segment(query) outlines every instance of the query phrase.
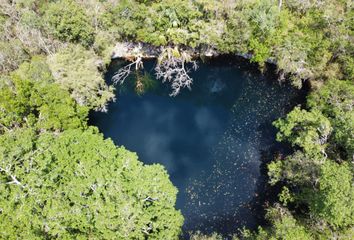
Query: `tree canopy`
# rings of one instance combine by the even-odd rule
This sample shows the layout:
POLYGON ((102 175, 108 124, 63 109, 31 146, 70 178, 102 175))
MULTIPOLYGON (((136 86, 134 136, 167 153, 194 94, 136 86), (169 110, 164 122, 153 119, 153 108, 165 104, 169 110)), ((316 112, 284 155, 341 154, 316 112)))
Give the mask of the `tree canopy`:
POLYGON ((179 234, 183 219, 179 211, 174 209, 177 190, 170 182, 166 171, 159 165, 144 166, 137 158, 136 154, 129 152, 122 147, 117 148, 111 140, 104 140, 94 127, 84 131, 76 129, 65 131, 61 134, 57 135, 50 132, 38 135, 31 129, 24 128, 13 131, 0 136, 0 186, 1 190, 0 201, 0 213, 1 238, 12 239, 20 238, 27 239, 45 239, 49 238, 70 239, 74 238, 85 239, 89 238, 110 239, 114 238, 125 239, 143 239, 148 236, 154 239, 176 239, 179 234))
POLYGON ((29 63, 24 63, 19 69, 7 76, 0 79, 0 130, 7 130, 18 127, 33 127, 42 130, 60 131, 72 128, 84 128, 86 125, 86 120, 88 113, 88 108, 77 105, 75 101, 70 97, 69 93, 53 82, 53 78, 49 69, 45 62, 42 58, 36 57, 29 63))
POLYGON ((78 45, 69 45, 68 47, 48 57, 48 64, 53 74, 56 83, 58 83, 61 87, 69 92, 79 105, 88 107, 99 110, 106 110, 106 104, 114 98, 113 89, 106 84, 101 72, 97 71, 99 59, 94 57, 95 55, 92 50, 86 50, 82 47, 78 45))
POLYGON ((342 239, 351 239, 354 227, 354 215, 353 154, 354 119, 353 104, 353 84, 349 81, 330 80, 317 90, 312 92, 308 97, 307 104, 308 110, 296 108, 283 119, 278 120, 273 124, 279 129, 278 140, 291 142, 298 149, 292 155, 285 157, 279 157, 268 165, 269 183, 273 185, 286 185, 287 192, 282 193, 279 200, 290 200, 289 209, 294 212, 300 223, 306 224, 307 231, 312 234, 314 239, 327 239, 335 237, 342 239))
POLYGON ((61 40, 71 42, 81 43, 82 45, 87 46, 91 45, 94 41, 94 30, 92 25, 90 19, 83 8, 76 2, 72 0, 61 0, 49 4, 48 8, 45 12, 45 16, 48 21, 50 27, 50 31, 57 37, 61 40))
POLYGON ((310 211, 315 214, 315 216, 326 221, 334 228, 344 228, 353 225, 354 221, 354 200, 353 173, 348 163, 338 164, 331 161, 326 161, 326 163, 321 166, 318 184, 318 190, 303 194, 307 197, 302 200, 309 202, 310 211))
MULTIPOLYGON (((212 49, 215 53, 245 56, 265 71, 269 63, 275 63, 279 80, 289 80, 294 86, 301 87, 306 80, 312 88, 305 105, 296 107, 286 116, 273 122, 278 131, 277 140, 291 144, 294 150, 288 156, 279 155, 267 165, 269 184, 279 190, 278 201, 267 209, 268 226, 261 226, 254 232, 243 230, 243 239, 352 239, 354 235, 353 177, 354 135, 354 4, 349 0, 298 1, 250 0, 165 0, 137 0, 107 1, 60 0, 52 1, 20 0, 0 0, 0 237, 6 239, 46 239, 50 238, 71 239, 113 239, 178 239, 183 221, 181 213, 174 208, 177 190, 169 181, 167 173, 161 165, 144 166, 135 154, 104 139, 97 129, 88 126, 87 119, 89 110, 106 111, 108 102, 114 100, 114 88, 105 82, 103 74, 110 61, 115 43, 120 42, 144 43, 162 51, 156 69, 157 77, 172 83, 174 94, 184 87, 189 87, 192 80, 188 75, 185 62, 192 62, 192 56, 185 49, 202 53, 212 49), (179 81, 173 81, 173 76, 179 76, 179 81)), ((222 239, 219 234, 204 235, 197 232, 191 239, 222 239)), ((142 66, 141 58, 127 66, 142 66)), ((137 84, 149 80, 139 77, 137 84)))

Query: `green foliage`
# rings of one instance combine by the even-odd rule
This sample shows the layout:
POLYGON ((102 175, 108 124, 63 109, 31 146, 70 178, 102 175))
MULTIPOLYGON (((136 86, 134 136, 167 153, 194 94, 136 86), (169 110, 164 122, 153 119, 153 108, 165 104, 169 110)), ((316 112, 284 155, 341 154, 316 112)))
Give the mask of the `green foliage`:
POLYGON ((84 46, 90 46, 94 41, 94 30, 91 24, 90 20, 85 12, 81 6, 73 0, 61 0, 50 4, 48 8, 45 13, 46 19, 52 28, 51 30, 53 34, 61 40, 71 42, 80 43, 84 46))
POLYGON ((86 106, 99 110, 106 110, 106 105, 108 101, 114 99, 113 88, 106 85, 101 72, 99 72, 97 64, 99 63, 99 59, 97 59, 95 53, 91 50, 87 50, 78 45, 69 45, 69 46, 57 53, 48 57, 48 63, 55 79, 55 82, 59 84, 63 89, 67 90, 80 106, 86 106))
POLYGON ((290 142, 294 146, 298 146, 302 148, 304 152, 310 154, 315 155, 323 151, 326 147, 325 143, 332 130, 331 126, 330 121, 317 110, 308 111, 302 110, 298 107, 295 107, 287 116, 285 119, 280 119, 274 122, 274 126, 276 126, 279 130, 277 137, 277 141, 286 141, 290 142))
POLYGON ((118 31, 123 39, 134 39, 152 44, 157 46, 171 44, 182 44, 196 47, 200 38, 198 32, 198 19, 203 15, 192 2, 184 0, 170 0, 166 1, 160 1, 145 3, 133 3, 130 1, 124 1, 113 8, 102 17, 103 25, 108 26, 113 31, 118 31))
MULTIPOLYGON (((258 233, 244 231, 244 239, 353 239, 353 192, 354 114, 353 109, 354 49, 352 39, 354 32, 354 13, 351 2, 327 0, 320 4, 316 1, 297 1, 249 0, 231 1, 183 0, 152 1, 142 0, 102 1, 61 0, 51 1, 19 0, 0 2, 0 72, 9 74, 0 76, 0 143, 0 218, 1 238, 12 239, 58 238, 63 239, 111 238, 130 239, 177 239, 183 219, 174 208, 176 189, 170 184, 167 174, 159 165, 142 166, 135 155, 102 139, 94 129, 85 130, 88 109, 106 110, 106 103, 114 98, 113 89, 107 86, 98 67, 102 70, 109 61, 115 41, 145 42, 158 46, 205 49, 213 48, 222 53, 244 54, 263 67, 268 60, 276 63, 280 76, 290 79, 295 86, 301 87, 304 81, 310 79, 325 84, 308 96, 307 110, 296 108, 285 118, 273 123, 279 130, 277 140, 290 142, 295 148, 292 155, 284 157, 280 156, 267 166, 271 186, 281 182, 284 187, 278 199, 293 212, 294 216, 284 207, 270 208, 268 218, 272 225, 268 228, 259 228, 258 233), (49 55, 46 63, 44 57, 31 57, 38 54, 49 55), (80 44, 71 46, 68 42, 80 44)), ((136 89, 140 94, 154 84, 146 75, 137 77, 136 89)), ((194 239, 219 239, 219 234, 207 236, 197 233, 194 239)))
POLYGON ((270 51, 268 47, 262 43, 261 43, 256 39, 251 39, 250 42, 250 48, 253 52, 253 55, 251 59, 252 62, 256 62, 263 66, 265 62, 270 56, 270 51))
POLYGON ((19 40, 15 40, 10 42, 4 41, 0 41, 0 73, 3 72, 9 72, 16 69, 21 63, 30 58, 23 48, 19 40))
MULTIPOLYGON (((197 232, 190 234, 189 240, 221 240, 226 239, 221 235, 219 234, 214 232, 214 233, 208 235, 204 234, 200 233, 202 232, 197 231, 197 232)), ((234 240, 239 240, 239 239, 236 235, 230 236, 229 235, 229 239, 234 240)))
POLYGON ((299 211, 304 211, 303 207, 306 206, 310 219, 301 220, 307 223, 307 231, 311 232, 318 239, 327 239, 337 237, 341 239, 351 239, 350 235, 354 224, 354 206, 353 170, 352 166, 341 159, 352 159, 353 149, 354 118, 353 107, 353 83, 349 81, 330 80, 318 89, 310 94, 307 101, 309 112, 296 107, 285 119, 277 120, 274 125, 281 131, 277 134, 278 140, 286 140, 298 147, 303 151, 297 151, 293 154, 285 158, 279 158, 268 165, 268 173, 271 185, 281 181, 289 186, 279 194, 279 200, 286 204, 289 200, 293 201, 292 207, 299 211), (329 159, 336 159, 338 163, 329 159))
POLYGON ((347 55, 341 56, 341 60, 342 64, 343 72, 346 78, 350 79, 354 79, 354 59, 353 55, 354 49, 351 54, 351 56, 345 56, 347 55))
POLYGON ((292 208, 299 212, 306 212, 311 218, 301 220, 308 225, 307 229, 318 239, 328 239, 332 238, 351 239, 350 235, 353 231, 354 221, 354 201, 353 168, 352 164, 354 125, 353 99, 354 93, 353 82, 349 81, 330 80, 308 96, 307 103, 310 111, 302 110, 297 107, 284 118, 273 123, 280 131, 277 136, 279 140, 286 140, 302 149, 289 156, 277 159, 268 165, 269 182, 273 185, 281 181, 287 185, 288 190, 280 192, 279 201, 289 200, 293 201, 292 208))
POLYGON ((25 62, 21 64, 17 70, 12 73, 14 75, 21 79, 25 79, 34 82, 36 82, 53 83, 54 81, 51 71, 47 63, 46 62, 46 57, 37 55, 32 57, 30 61, 25 62))
POLYGON ((241 233, 243 238, 243 239, 248 240, 264 240, 269 239, 269 234, 266 230, 259 226, 257 230, 258 231, 253 232, 248 229, 243 228, 241 233))
POLYGON ((269 181, 268 181, 270 185, 274 185, 278 182, 283 179, 283 175, 284 171, 282 168, 283 166, 283 162, 279 160, 275 160, 273 161, 267 165, 267 173, 269 177, 269 181))
POLYGON ((314 239, 311 233, 308 232, 305 227, 298 222, 286 209, 277 206, 272 208, 268 209, 267 216, 268 220, 271 221, 272 225, 270 228, 264 229, 259 227, 257 232, 252 232, 248 230, 243 231, 243 235, 244 239, 249 240, 310 240, 314 239))
POLYGON ((106 12, 99 18, 100 24, 105 30, 114 33, 116 33, 115 37, 123 39, 132 39, 136 38, 136 31, 139 26, 139 22, 134 20, 137 18, 137 14, 144 13, 143 6, 133 1, 122 0, 119 4, 109 6, 106 12))
POLYGON ((272 240, 284 240, 282 239, 291 240, 310 240, 314 238, 309 234, 304 226, 299 225, 295 219, 293 217, 289 216, 285 216, 278 220, 274 222, 273 223, 273 228, 271 236, 269 239, 272 240))
POLYGON ((52 78, 48 67, 41 58, 34 58, 32 62, 22 64, 18 70, 11 74, 10 78, 3 78, 0 90, 0 126, 2 130, 22 126, 28 126, 43 130, 62 130, 72 128, 82 128, 86 126, 86 118, 89 110, 85 107, 80 107, 74 102, 66 91, 61 89, 58 85, 51 83, 52 78))
POLYGON ((113 36, 113 35, 109 33, 104 31, 101 31, 97 33, 95 37, 95 41, 93 45, 93 49, 97 55, 101 57, 103 59, 103 63, 108 66, 111 61, 111 59, 114 47, 113 43, 116 41, 113 36))
POLYGON ((314 191, 308 190, 304 197, 304 201, 309 201, 310 210, 314 215, 321 219, 323 219, 334 228, 343 228, 354 224, 354 197, 353 174, 348 163, 338 164, 331 161, 327 161, 321 168, 321 172, 318 184, 318 188, 314 191))
POLYGON ((250 23, 247 18, 245 18, 241 12, 237 11, 232 13, 230 19, 226 22, 227 26, 222 41, 218 41, 217 47, 223 52, 231 53, 233 52, 248 53, 249 41, 252 35, 252 28, 250 27, 250 23))
POLYGON ((292 81, 295 86, 302 87, 302 79, 312 79, 320 76, 326 67, 327 62, 330 60, 331 55, 328 51, 328 42, 324 39, 322 35, 310 30, 306 31, 301 27, 297 26, 292 29, 289 29, 287 34, 283 38, 280 43, 276 46, 274 50, 278 67, 280 69, 291 76, 292 81))
POLYGON ((280 181, 287 181, 288 184, 294 186, 311 186, 318 179, 319 175, 320 167, 324 157, 315 155, 315 156, 308 155, 301 151, 296 151, 293 155, 288 156, 284 159, 277 159, 268 164, 268 168, 269 184, 274 185, 280 181))
POLYGON ((345 81, 333 80, 326 82, 326 84, 318 90, 309 95, 307 103, 310 108, 320 111, 331 121, 331 125, 334 126, 333 141, 336 146, 340 146, 346 153, 349 160, 354 153, 354 113, 353 109, 354 105, 354 84, 350 81, 345 81))
POLYGON ((1 231, 0 238, 7 239, 46 239, 50 238, 67 239, 146 239, 147 235, 150 239, 177 239, 183 220, 180 212, 174 209, 177 190, 171 183, 165 170, 159 165, 144 166, 137 159, 137 155, 122 148, 117 148, 111 140, 104 140, 94 127, 85 131, 77 130, 69 130, 59 134, 45 133, 38 136, 30 129, 18 129, 0 136, 0 193, 0 225, 1 231))
POLYGON ((294 202, 294 197, 290 191, 288 187, 284 186, 282 189, 281 193, 278 195, 279 199, 280 202, 285 206, 287 206, 288 203, 294 202))
POLYGON ((191 234, 191 235, 189 239, 192 240, 221 240, 223 239, 222 236, 221 236, 216 233, 214 233, 210 235, 205 235, 200 232, 198 232, 191 234))
MULTIPOLYGON (((264 67, 265 61, 276 62, 279 71, 291 80, 295 86, 301 87, 304 79, 323 81, 332 77, 354 79, 353 55, 354 51, 350 36, 354 35, 353 24, 353 9, 344 1, 327 0, 325 4, 316 4, 310 1, 304 2, 286 1, 280 6, 279 1, 267 0, 220 1, 190 0, 149 1, 125 0, 119 2, 94 0, 90 1, 70 0, 50 1, 16 1, 16 12, 6 11, 12 8, 11 4, 5 4, 4 17, 0 14, 4 27, 1 32, 16 36, 12 39, 21 39, 23 49, 28 53, 55 52, 58 43, 49 35, 53 34, 62 41, 79 43, 86 47, 93 46, 97 54, 107 60, 115 41, 141 41, 158 46, 179 45, 197 48, 212 47, 223 53, 233 53, 252 54, 251 59, 264 67), (14 14, 9 16, 9 12, 14 14)), ((9 58, 10 65, 16 67, 16 59, 9 58)), ((11 44, 8 35, 0 39, 11 44)))
POLYGON ((59 45, 58 40, 48 36, 45 30, 47 25, 47 23, 39 13, 39 8, 42 6, 43 2, 30 0, 27 1, 21 0, 15 1, 2 1, 0 9, 0 46, 0 72, 8 72, 17 68, 22 62, 30 59, 34 55, 45 53, 50 54, 59 45))

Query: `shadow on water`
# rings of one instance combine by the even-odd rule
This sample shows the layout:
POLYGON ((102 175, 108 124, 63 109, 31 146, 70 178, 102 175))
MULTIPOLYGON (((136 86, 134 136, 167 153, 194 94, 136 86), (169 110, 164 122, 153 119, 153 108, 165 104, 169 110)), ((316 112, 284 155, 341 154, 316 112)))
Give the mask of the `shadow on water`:
MULTIPOLYGON (((177 208, 181 210, 185 218, 184 231, 186 237, 189 231, 199 230, 204 233, 219 232, 226 236, 234 233, 243 226, 253 229, 264 220, 264 203, 273 197, 268 195, 265 173, 265 166, 276 152, 287 152, 286 146, 275 142, 275 129, 272 125, 273 121, 284 115, 296 105, 304 101, 305 92, 297 91, 285 84, 280 85, 271 74, 262 75, 255 66, 242 60, 228 57, 223 57, 203 63, 199 63, 200 67, 192 76, 194 80, 192 91, 183 90, 181 94, 174 98, 169 97, 170 90, 168 84, 162 84, 157 80, 145 94, 139 96, 134 91, 134 77, 127 79, 125 83, 117 89, 117 102, 109 104, 109 113, 91 113, 90 124, 98 126, 105 136, 110 138, 118 145, 122 145, 138 154, 140 160, 148 164, 155 163, 162 163, 168 171, 172 182, 179 190, 177 198, 177 208)), ((118 61, 114 61, 105 77, 109 82, 112 75, 120 66, 118 61)), ((153 60, 145 65, 146 72, 153 76, 153 60)))

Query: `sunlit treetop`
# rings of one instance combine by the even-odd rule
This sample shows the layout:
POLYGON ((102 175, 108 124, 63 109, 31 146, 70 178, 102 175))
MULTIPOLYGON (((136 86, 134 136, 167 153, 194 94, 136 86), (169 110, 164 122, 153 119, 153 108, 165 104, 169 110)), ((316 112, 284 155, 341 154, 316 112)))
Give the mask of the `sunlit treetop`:
POLYGON ((46 133, 37 136, 32 129, 19 129, 0 136, 0 229, 0 239, 45 239, 49 238, 72 239, 144 239, 148 236, 152 239, 177 239, 183 222, 182 214, 174 208, 177 190, 170 182, 166 171, 159 165, 145 166, 137 160, 137 156, 121 147, 117 148, 111 140, 104 140, 94 127, 85 131, 77 130, 68 130, 60 134, 46 133))

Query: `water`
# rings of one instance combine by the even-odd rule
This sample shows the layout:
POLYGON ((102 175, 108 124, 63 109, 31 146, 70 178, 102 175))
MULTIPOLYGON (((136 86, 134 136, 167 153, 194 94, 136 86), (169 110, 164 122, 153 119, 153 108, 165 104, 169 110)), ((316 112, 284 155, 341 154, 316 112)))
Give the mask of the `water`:
MULTIPOLYGON (((128 79, 124 85, 118 89, 116 102, 109 105, 109 113, 93 113, 90 119, 91 124, 98 126, 105 136, 111 138, 118 145, 124 145, 128 149, 137 153, 140 160, 146 163, 160 163, 166 167, 173 183, 179 190, 177 198, 177 208, 181 210, 185 218, 184 232, 199 230, 205 233, 217 231, 225 235, 235 233, 239 227, 245 226, 253 229, 263 218, 262 205, 265 194, 264 185, 265 177, 261 173, 262 160, 271 150, 283 151, 283 147, 275 142, 275 130, 271 123, 276 119, 286 114, 293 106, 302 101, 302 93, 284 85, 280 85, 270 77, 264 77, 252 67, 234 59, 221 58, 209 63, 199 63, 200 67, 193 75, 194 80, 192 91, 184 90, 176 97, 169 97, 170 90, 168 85, 155 80, 150 80, 152 87, 143 95, 137 95, 134 90, 134 78, 128 79)), ((108 82, 119 66, 119 61, 112 63, 107 75, 108 82)), ((153 61, 144 66, 148 73, 153 74, 153 61)))

